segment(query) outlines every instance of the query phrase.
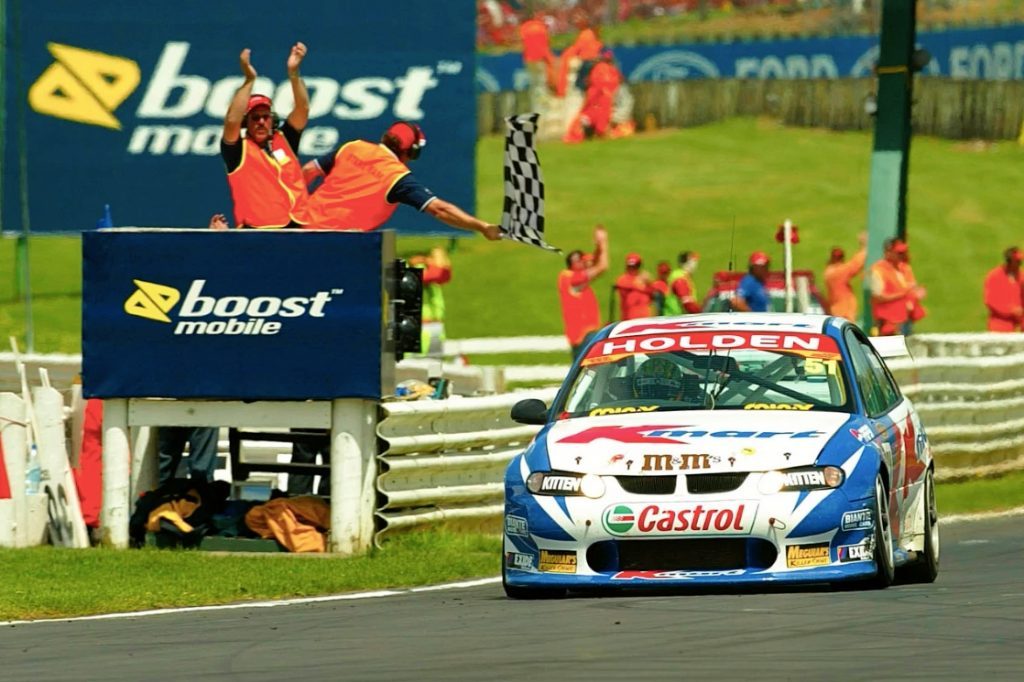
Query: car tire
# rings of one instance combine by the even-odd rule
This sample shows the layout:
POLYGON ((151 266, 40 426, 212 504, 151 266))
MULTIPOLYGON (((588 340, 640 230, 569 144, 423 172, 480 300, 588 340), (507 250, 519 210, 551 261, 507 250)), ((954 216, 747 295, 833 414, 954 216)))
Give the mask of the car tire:
POLYGON ((925 475, 924 484, 924 547, 917 561, 900 571, 900 580, 909 583, 930 583, 936 580, 939 567, 939 529, 935 494, 933 470, 929 469, 925 475))
POLYGON ((895 575, 893 552, 893 544, 889 514, 888 493, 880 473, 876 478, 875 487, 875 520, 873 557, 876 565, 876 574, 870 582, 875 589, 885 589, 893 583, 895 575))
POLYGON ((507 597, 511 599, 525 600, 552 599, 563 598, 566 594, 566 590, 558 588, 541 588, 510 585, 507 580, 505 561, 504 556, 502 558, 502 585, 507 597))

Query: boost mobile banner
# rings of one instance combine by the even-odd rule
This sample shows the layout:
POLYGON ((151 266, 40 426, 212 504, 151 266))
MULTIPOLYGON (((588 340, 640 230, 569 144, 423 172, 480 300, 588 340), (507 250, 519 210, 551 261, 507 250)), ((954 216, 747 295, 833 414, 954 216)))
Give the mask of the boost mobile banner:
POLYGON ((83 394, 92 398, 148 397, 299 400, 347 397, 380 398, 382 387, 383 240, 391 234, 298 230, 92 230, 83 234, 83 394))
MULTIPOLYGON (((289 4, 264 0, 230 3, 183 0, 172 5, 115 0, 99 3, 56 0, 34 3, 18 0, 0 5, 6 12, 5 90, 2 232, 22 231, 22 200, 27 197, 29 222, 32 232, 73 232, 93 228, 109 203, 114 225, 204 227, 213 213, 231 214, 230 196, 219 148, 224 113, 242 78, 237 56, 247 46, 259 76, 253 91, 273 96, 275 112, 283 119, 293 109, 285 65, 291 44, 301 40, 309 49, 301 69, 311 100, 310 119, 297 151, 302 162, 333 151, 339 143, 356 138, 376 140, 393 120, 410 120, 422 125, 428 142, 421 158, 410 166, 417 177, 437 194, 471 211, 475 211, 475 4, 470 0, 451 0, 441 12, 431 3, 401 0, 373 4, 351 0, 289 4)), ((405 232, 445 232, 443 224, 409 209, 399 209, 386 226, 405 232)))

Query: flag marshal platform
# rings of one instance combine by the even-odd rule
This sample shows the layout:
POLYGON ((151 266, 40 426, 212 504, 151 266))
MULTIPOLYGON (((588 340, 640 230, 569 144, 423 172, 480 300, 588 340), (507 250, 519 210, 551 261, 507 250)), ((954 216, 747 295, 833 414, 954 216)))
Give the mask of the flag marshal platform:
POLYGON ((156 484, 155 442, 147 426, 227 426, 329 429, 331 442, 332 532, 330 550, 349 554, 368 549, 373 531, 373 475, 377 404, 382 396, 394 393, 395 335, 395 285, 394 234, 388 230, 365 233, 292 230, 193 230, 122 228, 83 233, 83 395, 104 400, 103 468, 104 486, 102 529, 107 545, 126 547, 130 501, 156 484))

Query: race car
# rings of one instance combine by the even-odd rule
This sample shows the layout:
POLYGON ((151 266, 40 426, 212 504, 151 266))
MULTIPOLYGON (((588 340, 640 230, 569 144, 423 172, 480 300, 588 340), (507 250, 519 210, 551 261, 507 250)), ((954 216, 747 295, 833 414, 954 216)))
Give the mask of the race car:
POLYGON ((511 417, 520 423, 544 425, 526 450, 512 459, 505 475, 503 587, 510 598, 563 596, 567 590, 763 583, 835 583, 854 580, 883 589, 892 583, 897 570, 907 582, 933 582, 939 567, 939 536, 934 487, 934 465, 926 433, 910 401, 903 395, 882 358, 907 353, 902 337, 880 339, 877 348, 854 323, 831 316, 769 313, 731 313, 649 318, 619 322, 602 329, 580 354, 550 407, 535 398, 518 402, 511 417))

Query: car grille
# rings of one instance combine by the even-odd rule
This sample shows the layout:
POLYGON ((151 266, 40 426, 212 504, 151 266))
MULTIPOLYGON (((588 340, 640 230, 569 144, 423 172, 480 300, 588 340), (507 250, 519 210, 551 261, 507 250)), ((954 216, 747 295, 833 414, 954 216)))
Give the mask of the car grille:
POLYGON ((587 561, 591 569, 597 572, 605 572, 627 570, 706 570, 761 569, 770 567, 777 559, 777 550, 770 541, 757 538, 699 538, 695 539, 617 540, 598 542, 588 548, 587 561))
POLYGON ((624 491, 634 494, 649 495, 670 495, 675 493, 677 481, 677 476, 615 476, 617 481, 624 491))
POLYGON ((706 494, 728 492, 734 491, 740 487, 748 476, 748 472, 737 472, 735 473, 693 474, 686 475, 687 491, 692 494, 706 494))

